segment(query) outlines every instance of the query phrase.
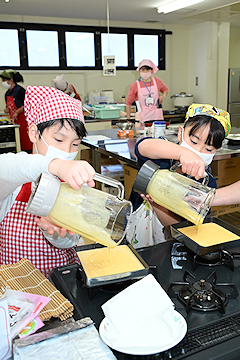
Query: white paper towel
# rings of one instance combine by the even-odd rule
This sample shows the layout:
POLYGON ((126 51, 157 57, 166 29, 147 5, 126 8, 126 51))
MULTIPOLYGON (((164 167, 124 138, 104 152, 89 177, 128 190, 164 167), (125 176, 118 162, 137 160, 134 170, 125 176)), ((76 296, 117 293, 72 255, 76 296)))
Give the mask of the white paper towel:
POLYGON ((133 346, 152 349, 155 348, 157 353, 161 342, 166 347, 171 345, 179 335, 182 330, 182 325, 180 325, 178 314, 174 309, 174 304, 159 283, 155 279, 151 273, 144 278, 133 284, 118 294, 101 306, 105 315, 104 330, 108 337, 108 341, 113 348, 133 348, 133 346))

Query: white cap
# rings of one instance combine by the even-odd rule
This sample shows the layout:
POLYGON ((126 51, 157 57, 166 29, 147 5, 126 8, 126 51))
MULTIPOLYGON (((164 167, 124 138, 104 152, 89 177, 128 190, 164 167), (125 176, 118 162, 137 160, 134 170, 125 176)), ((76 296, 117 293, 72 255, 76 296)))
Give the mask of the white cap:
POLYGON ((35 188, 32 192, 27 205, 26 211, 37 216, 43 217, 48 216, 55 202, 59 192, 61 183, 60 180, 52 175, 46 173, 42 173, 38 179, 37 179, 35 188))
POLYGON ((58 89, 58 90, 65 91, 67 87, 68 84, 64 77, 64 74, 63 74, 59 76, 55 76, 57 77, 53 79, 54 85, 54 87, 58 89))

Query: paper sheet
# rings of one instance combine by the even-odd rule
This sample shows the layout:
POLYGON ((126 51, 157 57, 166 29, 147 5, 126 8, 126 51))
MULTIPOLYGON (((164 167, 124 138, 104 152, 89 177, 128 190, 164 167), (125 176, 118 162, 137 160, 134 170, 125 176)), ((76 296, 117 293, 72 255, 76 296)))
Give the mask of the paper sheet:
POLYGON ((0 358, 1 360, 5 360, 11 357, 11 341, 10 330, 9 321, 8 306, 8 302, 6 297, 0 299, 0 358))
POLYGON ((186 321, 179 313, 174 310, 174 304, 161 286, 150 273, 144 278, 133 284, 128 287, 102 305, 102 307, 105 317, 100 333, 103 339, 107 339, 107 344, 117 350, 121 349, 123 352, 137 354, 152 353, 162 351, 169 348, 182 339, 186 332, 186 321))

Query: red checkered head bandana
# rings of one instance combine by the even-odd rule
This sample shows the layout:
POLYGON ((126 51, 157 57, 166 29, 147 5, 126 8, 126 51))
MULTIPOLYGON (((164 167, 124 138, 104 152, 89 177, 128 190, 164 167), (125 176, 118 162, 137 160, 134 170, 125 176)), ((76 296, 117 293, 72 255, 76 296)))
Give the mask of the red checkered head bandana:
POLYGON ((39 86, 28 86, 26 90, 24 105, 24 109, 26 118, 28 125, 37 124, 51 120, 55 120, 65 118, 75 119, 84 122, 84 117, 83 117, 81 101, 75 99, 71 97, 63 92, 51 87, 39 86))

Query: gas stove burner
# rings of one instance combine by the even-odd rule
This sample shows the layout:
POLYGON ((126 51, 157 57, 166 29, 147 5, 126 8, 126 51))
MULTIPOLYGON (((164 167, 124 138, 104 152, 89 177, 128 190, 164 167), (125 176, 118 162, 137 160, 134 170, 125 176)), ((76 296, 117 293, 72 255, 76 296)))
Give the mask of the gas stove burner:
POLYGON ((215 271, 210 274, 206 279, 201 279, 196 281, 190 282, 189 277, 195 280, 195 276, 186 270, 183 278, 183 282, 174 282, 170 284, 168 291, 169 296, 177 298, 184 304, 186 308, 186 312, 188 313, 192 310, 203 311, 209 311, 218 310, 221 314, 225 314, 225 308, 228 302, 229 298, 237 298, 238 292, 234 284, 228 283, 216 283, 217 279, 215 271))
POLYGON ((185 260, 190 259, 192 262, 192 267, 194 271, 198 265, 203 265, 211 267, 216 266, 223 265, 227 266, 230 270, 234 271, 234 256, 235 255, 224 249, 216 252, 203 255, 199 255, 195 253, 180 243, 174 243, 172 249, 171 256, 172 264, 174 269, 180 269, 183 267, 178 264, 178 260, 185 260))
POLYGON ((189 257, 192 261, 193 271, 199 263, 201 265, 206 265, 210 267, 220 265, 225 265, 229 267, 233 272, 234 270, 234 266, 233 255, 229 252, 223 249, 218 252, 207 254, 201 256, 197 254, 195 254, 190 251, 188 255, 189 257))

